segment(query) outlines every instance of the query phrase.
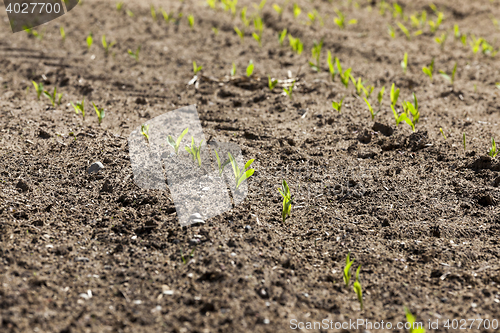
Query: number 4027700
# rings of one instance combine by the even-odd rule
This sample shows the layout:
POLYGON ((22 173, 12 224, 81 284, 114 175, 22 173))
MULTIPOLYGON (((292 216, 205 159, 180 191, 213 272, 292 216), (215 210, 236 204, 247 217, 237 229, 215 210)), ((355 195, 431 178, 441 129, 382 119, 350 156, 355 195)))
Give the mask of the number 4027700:
POLYGON ((61 5, 57 2, 53 4, 51 3, 22 3, 24 4, 14 3, 15 4, 10 3, 6 9, 6 13, 27 14, 60 13, 61 9, 61 5))
POLYGON ((458 329, 463 330, 476 328, 477 329, 491 329, 495 330, 499 328, 499 323, 497 319, 490 320, 488 319, 456 319, 452 320, 448 320, 444 323, 444 327, 448 329, 458 329))

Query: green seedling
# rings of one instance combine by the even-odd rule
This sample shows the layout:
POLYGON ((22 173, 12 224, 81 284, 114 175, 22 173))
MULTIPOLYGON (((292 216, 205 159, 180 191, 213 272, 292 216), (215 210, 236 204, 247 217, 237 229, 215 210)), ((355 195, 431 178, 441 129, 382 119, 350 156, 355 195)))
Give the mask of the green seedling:
POLYGON ((366 88, 363 87, 363 89, 365 93, 367 98, 371 98, 370 97, 373 92, 375 88, 374 86, 369 86, 366 88))
POLYGON ((381 0, 379 7, 379 12, 381 16, 385 16, 386 10, 391 7, 389 7, 385 0, 381 0))
POLYGON ((407 321, 410 325, 409 333, 425 333, 426 331, 422 323, 420 323, 416 322, 416 319, 409 310, 406 306, 404 308, 407 320, 407 321))
POLYGON ((198 161, 198 164, 201 168, 201 146, 203 142, 203 139, 197 147, 194 140, 194 138, 192 135, 191 147, 187 146, 185 146, 185 150, 191 155, 192 155, 193 161, 198 161))
POLYGON ((212 30, 215 36, 216 35, 217 36, 219 31, 218 28, 214 27, 212 27, 212 30))
POLYGON ((439 72, 442 77, 446 80, 452 84, 450 85, 454 85, 456 72, 457 68, 457 63, 455 63, 453 70, 450 77, 450 75, 449 75, 445 72, 441 70, 439 72))
POLYGON ((363 85, 361 80, 363 79, 359 78, 358 78, 357 82, 354 77, 351 74, 350 78, 354 85, 356 90, 356 94, 359 96, 361 96, 361 95, 364 91, 367 96, 369 94, 363 85))
POLYGON ((262 11, 264 7, 267 2, 267 0, 263 0, 258 4, 260 5, 254 4, 253 3, 254 8, 258 11, 262 11))
POLYGON ((424 66, 422 69, 424 73, 425 74, 429 77, 432 82, 434 70, 434 58, 433 58, 429 66, 429 67, 424 66))
POLYGON ((164 9, 160 9, 165 22, 165 23, 169 23, 171 19, 172 21, 173 19, 173 15, 172 13, 168 14, 164 9))
POLYGON ((291 35, 289 34, 288 36, 290 45, 293 51, 297 53, 299 55, 302 53, 303 49, 303 44, 300 40, 299 38, 295 38, 291 35))
POLYGON ((379 92, 377 96, 378 103, 379 105, 379 109, 381 108, 383 100, 383 98, 385 91, 385 85, 379 92))
POLYGON ((334 18, 334 22, 340 29, 344 29, 345 27, 345 15, 339 10, 335 10, 335 13, 338 15, 336 16, 338 17, 334 18))
POLYGON ((368 107, 371 114, 372 121, 373 121, 375 117, 378 113, 380 110, 376 112, 375 113, 371 105, 367 99, 365 97, 364 99, 368 107))
POLYGON ((244 38, 244 32, 242 32, 239 28, 235 26, 234 29, 234 30, 240 38, 241 42, 243 42, 244 38))
POLYGON ((330 74, 333 82, 335 79, 336 74, 338 74, 338 70, 335 66, 335 61, 332 57, 332 55, 330 51, 328 51, 327 56, 327 62, 329 69, 330 74))
POLYGON ((410 102, 403 102, 403 108, 404 112, 400 115, 398 115, 395 109, 395 105, 391 105, 392 110, 396 121, 396 125, 398 126, 400 122, 405 121, 412 129, 415 133, 415 126, 418 122, 420 117, 418 106, 418 102, 415 94, 413 94, 414 100, 414 105, 410 102), (414 119, 410 119, 410 115, 412 118, 414 119))
POLYGON ((153 5, 151 5, 150 8, 151 15, 154 21, 157 21, 157 18, 156 11, 153 5))
POLYGON ((447 138, 442 128, 440 128, 440 131, 445 140, 447 140, 447 138))
POLYGON ((141 48, 141 46, 138 46, 138 47, 134 53, 131 49, 127 49, 129 50, 127 51, 129 55, 130 56, 134 59, 137 61, 135 62, 139 62, 139 55, 141 48))
POLYGON ((397 3, 393 3, 393 9, 394 7, 393 14, 393 18, 397 18, 398 14, 402 19, 404 16, 402 7, 398 4, 397 3))
POLYGON ((403 60, 401 63, 401 66, 405 75, 407 73, 408 65, 408 54, 405 52, 403 60))
POLYGON ((466 150, 466 135, 467 134, 463 133, 463 146, 465 152, 466 150))
POLYGON ((180 144, 183 138, 188 132, 188 128, 187 127, 175 141, 171 135, 169 135, 167 139, 167 143, 172 147, 174 148, 175 152, 175 154, 178 154, 178 149, 179 151, 180 144))
MULTIPOLYGON (((181 259, 183 263, 183 265, 186 265, 188 262, 187 258, 183 255, 183 253, 182 249, 180 249, 181 259)), ((189 254, 189 258, 193 259, 194 255, 196 249, 196 245, 191 251, 189 254)))
POLYGON ((442 51, 443 49, 444 51, 444 46, 448 35, 447 31, 446 33, 443 33, 440 37, 436 37, 435 40, 440 46, 442 51))
POLYGON ((89 51, 90 49, 93 44, 93 35, 91 31, 90 34, 87 36, 86 41, 88 49, 89 51))
POLYGON ((81 103, 77 102, 76 101, 76 105, 71 102, 70 103, 73 107, 75 111, 76 114, 82 114, 82 118, 84 121, 85 117, 84 102, 84 98, 81 103))
POLYGON ((433 33, 434 35, 439 28, 444 18, 444 14, 442 12, 438 12, 437 15, 438 16, 435 22, 433 21, 428 21, 432 35, 433 33))
POLYGON ((193 29, 194 29, 195 21, 195 20, 194 16, 190 14, 189 16, 188 14, 188 23, 190 28, 193 29))
POLYGON ((214 149, 218 166, 219 173, 219 177, 221 177, 224 169, 226 165, 230 163, 230 161, 229 159, 227 160, 223 163, 221 163, 221 159, 219 157, 218 152, 214 149))
POLYGON ((455 39, 459 40, 461 36, 460 30, 458 24, 455 24, 454 27, 454 35, 455 39))
POLYGON ((66 36, 66 34, 63 26, 61 26, 60 29, 60 33, 62 41, 65 42, 66 36))
POLYGON ((351 68, 349 68, 344 71, 343 72, 342 67, 338 58, 335 58, 336 62, 337 69, 342 83, 346 88, 347 90, 351 74, 351 68))
POLYGON ((117 11, 121 11, 123 7, 124 2, 123 4, 123 2, 118 2, 116 5, 116 9, 117 11))
POLYGON ((217 0, 207 0, 206 2, 208 6, 212 9, 216 9, 217 0))
POLYGON ((231 74, 230 72, 232 78, 233 77, 236 75, 237 69, 235 64, 233 61, 232 65, 231 74))
POLYGON ((149 123, 148 125, 142 124, 141 127, 141 134, 144 136, 148 143, 149 143, 149 123))
POLYGON ((389 24, 388 29, 389 34, 393 40, 396 36, 395 29, 390 25, 389 24))
POLYGON ((420 26, 423 27, 427 24, 427 11, 425 10, 423 10, 420 16, 420 26))
POLYGON ((98 121, 100 126, 102 122, 102 121, 105 116, 105 110, 101 108, 99 108, 93 103, 92 103, 96 113, 98 117, 98 121))
POLYGON ((350 258, 350 251, 347 255, 346 260, 346 264, 343 271, 343 278, 345 285, 346 289, 348 286, 351 278, 351 274, 350 269, 355 260, 355 259, 351 261, 350 258))
POLYGON ((309 22, 306 23, 309 25, 313 25, 317 19, 319 21, 321 26, 324 26, 324 24, 323 20, 315 8, 314 10, 308 13, 309 22))
POLYGON ((280 19, 280 21, 283 13, 283 11, 284 7, 282 7, 276 4, 273 4, 273 8, 277 13, 280 19))
POLYGON ((410 19, 412 23, 412 27, 417 28, 421 27, 420 26, 420 21, 417 16, 418 15, 412 15, 411 14, 410 19))
POLYGON ((40 100, 40 97, 41 95, 44 91, 43 83, 38 83, 38 84, 34 81, 32 81, 32 83, 34 87, 37 94, 37 99, 40 100))
POLYGON ((363 303, 362 292, 362 288, 361 284, 359 280, 359 275, 361 267, 361 265, 359 265, 357 270, 356 273, 356 279, 353 285, 353 288, 357 296, 358 300, 359 301, 361 310, 363 310, 363 303))
POLYGON ((259 35, 263 35, 262 34, 264 28, 264 24, 261 17, 260 16, 256 16, 253 21, 255 30, 259 32, 259 35))
POLYGON ((495 140, 492 136, 491 140, 492 144, 492 147, 489 149, 488 154, 490 157, 495 158, 498 154, 498 152, 495 140))
POLYGON ((409 31, 402 23, 398 22, 397 23, 397 24, 401 31, 404 33, 408 40, 411 40, 411 35, 409 31))
POLYGON ((245 165, 243 170, 240 170, 235 159, 232 154, 228 152, 229 159, 232 166, 235 178, 236 186, 237 190, 242 183, 242 182, 250 177, 254 174, 255 170, 253 169, 249 169, 249 168, 254 161, 254 159, 250 159, 245 165))
POLYGON ((247 10, 247 6, 243 7, 240 13, 240 17, 245 27, 248 27, 250 23, 250 22, 247 18, 247 14, 246 16, 247 10))
POLYGON ((295 83, 295 81, 293 81, 291 85, 288 88, 284 87, 283 89, 286 94, 287 95, 288 95, 290 99, 293 99, 293 90, 295 83))
POLYGON ((337 111, 340 113, 341 113, 342 105, 343 107, 343 102, 345 97, 343 97, 338 103, 334 101, 332 103, 332 107, 337 111))
POLYGON ((193 61, 193 71, 194 75, 196 75, 202 70, 203 66, 197 66, 197 65, 196 61, 193 61))
POLYGON ((38 33, 37 30, 34 29, 27 26, 23 26, 23 28, 29 36, 30 35, 31 35, 40 40, 40 41, 43 40, 43 33, 38 33))
POLYGON ((52 94, 47 91, 44 91, 43 94, 50 100, 53 107, 55 107, 56 101, 58 106, 61 104, 61 100, 63 95, 62 93, 58 94, 57 93, 57 89, 55 86, 52 94))
POLYGON ((287 30, 286 28, 278 35, 279 45, 282 46, 283 46, 284 41, 287 35, 287 30))
POLYGON ((262 32, 256 33, 257 32, 253 32, 252 35, 253 39, 257 41, 259 46, 262 47, 262 32))
POLYGON ((126 12, 127 15, 132 18, 133 16, 134 18, 134 13, 129 9, 127 9, 126 12))
POLYGON ((323 39, 321 39, 321 40, 318 44, 315 40, 314 45, 311 51, 312 55, 312 58, 315 59, 316 63, 316 64, 309 62, 309 64, 314 71, 320 72, 320 58, 321 52, 323 45, 323 39))
POLYGON ((282 219, 283 223, 284 223, 287 216, 290 216, 291 212, 292 204, 293 199, 292 198, 289 187, 284 179, 283 179, 282 183, 281 188, 278 188, 279 193, 282 195, 283 199, 282 215, 282 219))
POLYGON ((400 90, 399 88, 397 89, 395 88, 395 84, 393 83, 391 87, 390 95, 391 103, 392 106, 395 106, 397 102, 399 97, 400 90))
POLYGON ((104 34, 102 37, 102 45, 105 51, 105 54, 108 55, 110 50, 116 43, 117 42, 113 42, 109 43, 106 41, 106 37, 104 34))
POLYGON ((294 18, 296 18, 300 15, 302 10, 301 9, 295 2, 293 5, 293 14, 294 18))
POLYGON ((250 77, 253 73, 254 69, 254 65, 252 60, 250 60, 248 65, 246 69, 246 73, 247 77, 250 77))
POLYGON ((276 80, 271 79, 270 75, 269 77, 268 75, 268 86, 270 90, 273 90, 277 84, 278 82, 278 80, 274 79, 276 80))

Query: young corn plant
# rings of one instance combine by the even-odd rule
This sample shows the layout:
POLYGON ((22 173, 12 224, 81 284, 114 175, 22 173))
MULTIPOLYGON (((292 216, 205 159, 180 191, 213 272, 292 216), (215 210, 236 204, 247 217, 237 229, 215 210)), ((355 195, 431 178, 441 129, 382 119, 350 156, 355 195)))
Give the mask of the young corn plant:
POLYGON ((405 75, 407 73, 408 65, 408 56, 407 52, 405 52, 403 60, 401 63, 401 66, 405 75))
POLYGON ((254 161, 254 159, 250 159, 244 166, 244 170, 240 170, 239 166, 238 166, 237 162, 231 153, 228 152, 229 159, 232 166, 236 184, 236 188, 237 190, 242 183, 244 181, 253 175, 255 171, 254 169, 249 169, 249 168, 254 161))
POLYGON ((40 100, 40 97, 41 95, 44 91, 43 83, 37 83, 34 81, 32 81, 32 83, 34 87, 37 94, 37 99, 40 100))
POLYGON ((337 69, 339 73, 342 84, 346 87, 347 90, 349 83, 349 82, 351 75, 351 68, 349 68, 344 71, 343 71, 341 66, 340 61, 337 57, 336 60, 337 69))
POLYGON ((445 33, 441 33, 443 34, 439 37, 436 37, 435 39, 436 43, 438 43, 439 44, 442 51, 444 50, 445 43, 448 36, 448 34, 446 31, 445 33))
POLYGON ((445 134, 443 129, 442 128, 438 129, 440 130, 440 132, 445 140, 447 140, 447 138, 445 134))
POLYGON ((134 53, 131 49, 127 49, 129 50, 127 51, 129 55, 130 56, 135 60, 137 61, 135 62, 139 62, 139 56, 141 48, 141 46, 138 46, 138 47, 134 53))
POLYGON ((364 91, 367 96, 367 91, 363 85, 361 79, 362 81, 361 77, 356 81, 354 77, 351 74, 350 78, 354 85, 356 90, 356 94, 359 96, 361 96, 361 95, 364 91))
POLYGON ((232 66, 232 68, 230 73, 231 77, 234 77, 236 75, 237 71, 236 65, 233 61, 232 66))
POLYGON ((150 9, 151 15, 153 19, 153 21, 157 21, 157 17, 155 8, 152 4, 150 7, 150 9))
POLYGON ((445 72, 441 70, 440 69, 439 74, 453 86, 455 81, 455 76, 457 68, 457 64, 456 62, 452 71, 451 75, 449 75, 445 72))
POLYGON ((361 264, 358 268, 356 272, 355 281, 353 285, 353 288, 357 296, 358 300, 359 301, 361 310, 363 310, 363 305, 362 288, 361 284, 359 280, 359 275, 361 267, 361 264))
POLYGON ((244 32, 240 30, 236 25, 234 28, 234 30, 240 38, 240 39, 243 44, 244 36, 244 32))
POLYGON ((258 16, 254 18, 254 26, 257 32, 253 32, 252 34, 253 38, 257 41, 260 47, 262 47, 262 41, 263 27, 264 27, 262 19, 258 16))
POLYGON ((66 34, 63 26, 61 26, 60 29, 60 33, 63 44, 64 43, 66 38, 66 34))
POLYGON ((425 74, 430 78, 431 82, 432 82, 434 70, 434 58, 433 58, 429 66, 429 67, 424 66, 422 70, 423 70, 424 74, 425 74))
POLYGON ((273 4, 273 8, 277 13, 279 17, 280 21, 281 20, 284 8, 285 7, 282 7, 277 4, 273 4))
POLYGON ((145 138, 148 144, 149 142, 149 125, 142 124, 141 127, 141 133, 145 138))
POLYGON ((400 29, 405 35, 408 40, 411 40, 411 35, 409 31, 402 23, 398 22, 397 23, 397 24, 400 29))
POLYGON ((302 10, 301 9, 296 3, 294 3, 293 8, 293 14, 294 18, 296 18, 300 15, 302 10))
POLYGON ((364 99, 369 109, 371 116, 372 121, 373 121, 375 117, 378 113, 380 110, 376 112, 375 113, 371 105, 367 99, 365 97, 364 99))
POLYGON ((123 7, 124 2, 118 2, 116 5, 116 9, 117 11, 121 11, 123 7))
POLYGON ((82 114, 82 118, 84 121, 85 117, 84 102, 84 98, 82 101, 83 102, 76 102, 76 105, 71 102, 70 103, 73 107, 75 111, 76 114, 82 114))
POLYGON ((102 37, 102 45, 105 51, 105 55, 108 56, 110 49, 117 43, 114 41, 110 43, 109 44, 106 40, 106 36, 104 34, 102 37))
POLYGON ((286 94, 286 96, 287 94, 292 101, 293 98, 293 91, 295 83, 295 81, 293 81, 291 85, 288 88, 284 87, 283 89, 286 94))
POLYGON ((400 121, 405 121, 412 129, 415 133, 415 126, 419 121, 420 116, 418 104, 418 101, 415 94, 413 94, 414 99, 414 103, 408 102, 403 102, 403 108, 404 112, 398 116, 395 110, 394 106, 391 106, 396 120, 396 125, 399 125, 400 121), (409 119, 411 115, 412 119, 409 119))
POLYGON ((278 82, 279 81, 275 79, 273 80, 269 75, 268 78, 268 86, 271 91, 274 89, 278 82))
POLYGON ((222 163, 220 158, 218 152, 214 149, 218 166, 219 176, 220 177, 221 177, 224 169, 226 165, 230 163, 230 161, 229 159, 222 163))
POLYGON ((49 92, 45 90, 43 93, 51 102, 52 106, 55 107, 56 101, 58 106, 61 104, 61 100, 63 95, 62 93, 58 94, 57 93, 57 89, 55 86, 54 89, 53 93, 49 93, 49 92))
POLYGON ((253 5, 255 9, 259 12, 261 12, 262 11, 264 7, 267 2, 267 0, 262 0, 258 5, 254 3, 253 5))
POLYGON ((282 46, 283 46, 284 41, 287 35, 287 30, 286 28, 278 35, 279 45, 282 46))
POLYGON ((338 70, 335 66, 335 61, 332 57, 332 55, 330 51, 328 51, 327 56, 327 62, 332 81, 336 80, 335 79, 335 77, 338 73, 338 70))
POLYGON ((406 306, 404 308, 407 320, 408 325, 409 323, 410 330, 409 328, 409 333, 426 333, 426 331, 422 324, 420 323, 421 324, 416 323, 416 319, 409 310, 406 306))
POLYGON ((463 143, 464 153, 466 150, 466 135, 467 134, 463 133, 463 143))
POLYGON ((191 15, 188 15, 188 22, 189 26, 193 31, 195 23, 195 19, 193 15, 189 14, 191 15))
POLYGON ((194 138, 192 135, 191 147, 187 146, 185 146, 185 149, 191 156, 192 154, 193 162, 197 161, 199 166, 201 167, 201 146, 203 142, 203 139, 197 147, 194 140, 194 138))
POLYGON ((293 199, 292 198, 289 187, 284 179, 283 179, 282 183, 281 188, 278 189, 279 193, 282 195, 283 199, 282 215, 282 219, 283 223, 284 223, 287 216, 290 216, 291 212, 292 204, 293 199))
POLYGON ((90 49, 93 44, 93 35, 91 31, 90 34, 87 36, 86 41, 88 49, 89 51, 90 49))
POLYGON ((341 113, 342 105, 343 107, 343 102, 345 97, 344 97, 339 101, 341 102, 337 102, 333 101, 332 103, 332 107, 337 111, 340 113, 341 113))
POLYGON ((379 113, 380 111, 382 106, 383 98, 385 91, 385 85, 379 92, 377 96, 378 103, 379 105, 379 113))
POLYGON ((202 70, 203 66, 197 66, 197 65, 196 61, 193 61, 193 71, 194 75, 196 75, 202 70))
POLYGON ((93 103, 92 103, 98 118, 99 125, 101 125, 102 121, 105 116, 105 110, 103 108, 99 108, 93 103))
POLYGON ((254 69, 254 65, 252 60, 250 60, 248 65, 246 69, 246 73, 247 77, 250 77, 253 73, 254 69))
POLYGON ((388 27, 388 32, 392 39, 393 37, 393 40, 396 36, 395 30, 390 24, 388 27))
POLYGON ((249 9, 245 6, 246 7, 243 7, 240 13, 240 17, 245 27, 248 27, 250 23, 250 20, 248 20, 247 15, 247 9, 249 9))
POLYGON ((288 36, 290 45, 293 51, 297 53, 299 55, 302 53, 303 49, 303 44, 300 40, 299 38, 295 38, 291 35, 289 34, 288 36))
POLYGON ((314 42, 314 45, 311 51, 312 55, 312 58, 315 59, 316 63, 310 62, 309 63, 310 67, 317 72, 320 72, 321 68, 320 67, 320 60, 321 52, 323 45, 323 39, 320 39, 322 40, 318 43, 319 42, 314 42))
POLYGON ((167 143, 172 147, 173 147, 176 155, 178 155, 178 151, 180 146, 180 144, 183 138, 188 132, 188 128, 186 128, 176 140, 170 135, 169 135, 167 139, 167 143))
MULTIPOLYGON (((397 102, 399 97, 400 90, 399 88, 397 89, 395 88, 395 84, 393 83, 391 87, 390 95, 391 105, 394 106, 395 106, 397 102)), ((383 91, 382 94, 383 96, 383 91)))
POLYGON ((127 15, 132 18, 133 16, 134 18, 134 13, 129 9, 127 9, 126 12, 127 15))
POLYGON ((435 22, 433 21, 428 21, 429 27, 430 25, 430 30, 432 34, 435 34, 436 32, 439 28, 444 18, 444 14, 442 12, 438 12, 437 14, 437 18, 435 22))
POLYGON ((494 138, 492 136, 491 141, 492 145, 488 152, 488 155, 493 158, 494 158, 498 155, 499 151, 497 149, 496 143, 494 138))
POLYGON ((351 274, 350 269, 355 260, 355 259, 351 261, 350 258, 350 251, 347 255, 346 260, 346 264, 343 271, 343 278, 346 289, 347 288, 349 284, 351 278, 351 274))

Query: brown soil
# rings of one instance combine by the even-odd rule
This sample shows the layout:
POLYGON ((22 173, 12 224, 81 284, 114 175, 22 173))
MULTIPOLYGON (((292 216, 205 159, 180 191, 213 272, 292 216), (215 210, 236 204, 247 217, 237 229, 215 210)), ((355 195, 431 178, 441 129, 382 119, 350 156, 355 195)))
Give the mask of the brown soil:
MULTIPOLYGON (((4 20, 0 37, 0 255, 0 332, 291 332, 290 321, 344 321, 361 318, 373 321, 405 322, 404 305, 421 321, 440 320, 440 331, 459 331, 442 327, 446 319, 479 318, 500 320, 500 188, 500 161, 486 156, 492 136, 500 140, 498 95, 499 58, 473 52, 453 38, 453 24, 459 24, 461 31, 496 43, 499 31, 490 18, 500 18, 498 1, 433 1, 446 17, 437 35, 450 31, 443 52, 426 26, 424 33, 408 42, 389 13, 381 17, 377 4, 370 13, 367 0, 359 4, 298 1, 304 12, 294 20, 290 3, 280 21, 270 2, 263 8, 264 28, 262 49, 252 38, 249 26, 243 44, 233 30, 234 24, 242 28, 241 20, 220 9, 216 13, 200 1, 162 3, 166 12, 185 13, 179 24, 152 20, 148 3, 127 1, 119 14, 114 2, 86 1, 68 14, 37 29, 46 32, 42 41, 22 33, 12 34, 4 20), (249 181, 249 196, 238 207, 201 225, 180 228, 169 191, 142 190, 134 184, 128 153, 127 135, 147 120, 186 105, 196 104, 206 136, 239 144, 246 160, 255 158, 256 173, 249 181), (292 99, 263 85, 201 82, 198 87, 186 85, 192 77, 192 60, 203 66, 203 75, 219 78, 229 74, 234 61, 241 75, 252 58, 257 77, 299 78, 292 99), (356 97, 352 83, 346 91, 337 78, 332 83, 326 63, 326 50, 339 57, 344 67, 376 87, 371 102, 383 85, 386 89, 382 111, 373 122, 362 98, 356 97), (400 100, 410 100, 412 91, 419 97, 421 119, 414 134, 404 122, 396 128, 387 92, 393 82, 401 89, 400 100), (360 275, 365 307, 361 310, 352 287, 343 287, 342 271, 348 251, 355 260, 352 271, 362 264, 360 275), (31 79, 64 93, 62 106, 53 108, 45 96, 37 101, 31 79), (281 222, 281 197, 277 189, 285 177, 295 198, 290 219, 281 222), (305 42, 303 55, 293 54, 288 45, 278 46, 277 35, 284 28, 305 42), (321 73, 316 73, 307 65, 313 41, 324 38, 321 73), (333 22, 336 7, 359 22, 341 31, 333 22), (324 18, 325 26, 304 24, 308 12, 315 8, 324 18), (85 97, 87 116, 84 122, 68 103, 85 97), (451 71, 457 61, 457 79, 453 89, 436 71, 451 71), (102 34, 117 44, 107 58, 100 44, 102 34), (436 72, 432 83, 420 70, 435 58, 436 72), (108 111, 100 127, 91 105, 91 100, 108 111), (102 161, 105 169, 90 176, 85 170, 95 161, 102 161), (341 115, 333 110, 330 103, 346 97, 341 115), (400 66, 405 50, 409 55, 409 69, 405 76, 400 66), (141 45, 139 63, 126 54, 141 45), (85 38, 92 30, 95 44, 87 52, 85 38), (62 44, 58 26, 63 25, 68 38, 62 44), (188 13, 196 18, 194 30, 187 25, 188 13), (388 23, 396 28, 396 39, 389 37, 388 23), (467 151, 463 152, 462 133, 467 134, 467 151), (384 124, 395 132, 386 137, 384 124), (133 10, 134 17, 126 16, 125 9, 133 10), (446 141, 438 129, 444 128, 446 141), (210 28, 219 27, 217 36, 210 28)), ((406 15, 427 10, 429 19, 437 19, 427 1, 400 1, 406 15)), ((239 1, 238 6, 249 5, 249 14, 256 12, 248 1, 239 1)), ((495 331, 475 328, 469 331, 495 331)))

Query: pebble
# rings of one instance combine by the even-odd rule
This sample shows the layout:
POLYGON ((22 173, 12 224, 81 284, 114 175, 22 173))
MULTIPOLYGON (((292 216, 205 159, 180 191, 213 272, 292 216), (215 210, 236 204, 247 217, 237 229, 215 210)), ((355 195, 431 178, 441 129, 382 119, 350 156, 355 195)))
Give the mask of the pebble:
POLYGON ((95 162, 88 168, 87 173, 91 174, 92 173, 97 172, 104 168, 103 164, 102 163, 98 161, 99 162, 95 162))
POLYGON ((205 221, 201 219, 192 219, 191 222, 193 224, 199 223, 201 224, 205 224, 205 221))
POLYGON ((193 240, 192 238, 189 242, 190 245, 194 246, 199 244, 200 242, 200 240, 195 238, 193 240))
POLYGON ((105 180, 102 187, 101 192, 112 193, 113 191, 113 186, 109 180, 105 180))
POLYGON ((251 231, 252 227, 251 229, 251 226, 247 225, 244 227, 245 232, 247 232, 251 231))
POLYGON ((74 260, 74 261, 79 262, 89 262, 90 260, 88 258, 84 257, 76 257, 74 260))

